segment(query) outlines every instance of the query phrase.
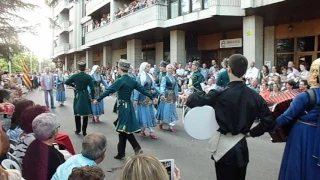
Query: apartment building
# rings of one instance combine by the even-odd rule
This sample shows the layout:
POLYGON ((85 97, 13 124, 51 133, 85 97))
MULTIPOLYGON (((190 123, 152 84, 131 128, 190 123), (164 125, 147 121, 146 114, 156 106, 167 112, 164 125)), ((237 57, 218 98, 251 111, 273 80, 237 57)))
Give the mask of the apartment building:
POLYGON ((313 60, 320 57, 320 14, 317 9, 320 5, 320 0, 190 0, 76 0, 76 2, 69 2, 65 0, 56 0, 56 5, 52 7, 52 15, 59 27, 54 29, 52 33, 53 38, 52 59, 65 70, 72 70, 76 68, 76 62, 80 60, 86 60, 89 69, 95 64, 102 65, 115 65, 119 59, 128 59, 134 67, 138 67, 140 63, 146 61, 152 64, 159 64, 162 60, 184 64, 188 61, 197 60, 209 64, 214 59, 220 62, 224 58, 236 53, 244 54, 250 61, 254 61, 259 69, 264 63, 270 67, 274 65, 280 70, 281 66, 286 65, 288 61, 294 61, 297 67, 302 60, 310 65, 313 60))

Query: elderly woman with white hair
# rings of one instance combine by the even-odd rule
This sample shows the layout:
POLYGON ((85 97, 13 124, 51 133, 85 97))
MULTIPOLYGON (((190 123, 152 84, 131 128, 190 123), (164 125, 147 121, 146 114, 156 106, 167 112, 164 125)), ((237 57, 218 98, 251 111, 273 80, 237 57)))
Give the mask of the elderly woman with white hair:
POLYGON ((27 179, 38 180, 50 180, 58 167, 58 166, 65 162, 64 156, 56 149, 54 148, 53 144, 56 137, 57 137, 60 126, 57 119, 57 115, 50 113, 44 113, 39 115, 33 120, 32 125, 34 135, 36 139, 30 144, 23 159, 23 178, 27 179))
MULTIPOLYGON (((103 86, 107 89, 108 85, 103 78, 100 73, 101 73, 100 68, 98 65, 94 65, 91 71, 90 75, 93 81, 95 92, 94 97, 97 98, 101 95, 103 91, 101 86, 103 86)), ((99 102, 98 106, 95 106, 92 102, 91 106, 93 115, 92 117, 92 121, 95 122, 100 123, 99 116, 103 114, 104 114, 104 102, 102 101, 100 102, 99 102)), ((90 94, 90 89, 88 86, 88 90, 90 94)))
MULTIPOLYGON (((149 98, 136 90, 134 92, 134 105, 136 108, 136 116, 139 123, 141 127, 141 137, 142 137, 146 138, 147 136, 145 132, 145 128, 148 128, 150 132, 150 136, 153 140, 158 138, 153 134, 154 130, 151 128, 156 126, 155 107, 154 109, 153 101, 149 98)), ((138 77, 136 79, 137 82, 141 84, 144 88, 146 90, 150 93, 154 95, 156 98, 156 94, 160 92, 156 86, 152 76, 149 74, 150 68, 150 64, 146 63, 148 62, 143 62, 140 66, 138 77)))
POLYGON ((161 129, 163 129, 163 123, 165 123, 169 125, 169 130, 172 132, 177 132, 173 128, 173 127, 178 119, 178 117, 176 109, 176 99, 177 101, 179 95, 178 90, 178 83, 176 79, 173 75, 173 68, 174 68, 172 64, 168 64, 166 68, 167 72, 166 76, 162 78, 160 86, 160 102, 156 116, 159 121, 161 121, 159 127, 161 129))

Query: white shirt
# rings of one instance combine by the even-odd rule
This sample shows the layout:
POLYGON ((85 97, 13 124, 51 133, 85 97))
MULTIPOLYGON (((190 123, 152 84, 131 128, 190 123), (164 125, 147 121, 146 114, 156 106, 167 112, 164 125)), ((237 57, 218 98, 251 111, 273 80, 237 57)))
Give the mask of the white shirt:
POLYGON ((245 78, 254 78, 258 79, 259 75, 259 70, 258 69, 254 67, 251 67, 247 69, 246 73, 245 78))
POLYGON ((301 72, 299 76, 300 76, 300 78, 304 80, 308 80, 309 75, 310 75, 309 71, 303 71, 305 72, 301 72))
POLYGON ((185 70, 182 68, 176 70, 177 75, 182 76, 186 75, 185 74, 185 70))
POLYGON ((296 69, 292 67, 294 76, 297 77, 299 76, 300 72, 296 69))
POLYGON ((287 74, 287 80, 294 80, 295 78, 294 73, 291 73, 287 74))

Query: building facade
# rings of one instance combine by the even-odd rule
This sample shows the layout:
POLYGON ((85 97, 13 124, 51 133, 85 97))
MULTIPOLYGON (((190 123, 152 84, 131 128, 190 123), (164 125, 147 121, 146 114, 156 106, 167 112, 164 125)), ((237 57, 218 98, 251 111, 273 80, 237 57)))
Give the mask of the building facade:
POLYGON ((128 59, 137 68, 141 62, 147 61, 151 64, 158 64, 163 60, 184 64, 189 61, 198 60, 209 65, 214 58, 219 64, 224 58, 236 53, 244 54, 250 61, 254 61, 259 69, 265 63, 268 67, 275 66, 279 69, 289 61, 294 61, 296 66, 304 60, 311 66, 311 62, 320 56, 320 15, 317 11, 320 1, 316 0, 303 1, 299 0, 134 0, 78 0, 71 2, 64 0, 57 0, 52 8, 52 16, 58 26, 52 32, 53 40, 52 57, 55 62, 60 62, 65 70, 72 70, 76 68, 76 62, 80 60, 86 60, 89 69, 95 64, 102 65, 115 65, 119 59, 128 59))

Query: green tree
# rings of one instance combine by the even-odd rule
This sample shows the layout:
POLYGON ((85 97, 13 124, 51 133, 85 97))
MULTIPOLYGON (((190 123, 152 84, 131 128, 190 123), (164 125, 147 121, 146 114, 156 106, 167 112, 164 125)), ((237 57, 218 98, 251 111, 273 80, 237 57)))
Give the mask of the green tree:
MULTIPOLYGON (((27 66, 30 72, 30 55, 25 53, 20 53, 22 54, 15 55, 11 60, 12 64, 11 67, 12 73, 23 73, 23 68, 25 61, 27 64, 27 66)), ((38 72, 39 70, 39 65, 38 58, 34 56, 32 58, 32 71, 34 72, 38 72)), ((4 59, 0 59, 0 68, 3 70, 9 71, 8 65, 8 61, 4 59)))
POLYGON ((26 25, 26 20, 17 13, 20 10, 32 10, 38 6, 28 3, 23 0, 0 0, 0 58, 9 61, 15 54, 19 54, 25 48, 21 44, 18 38, 18 34, 28 32, 35 33, 33 26, 26 25))

